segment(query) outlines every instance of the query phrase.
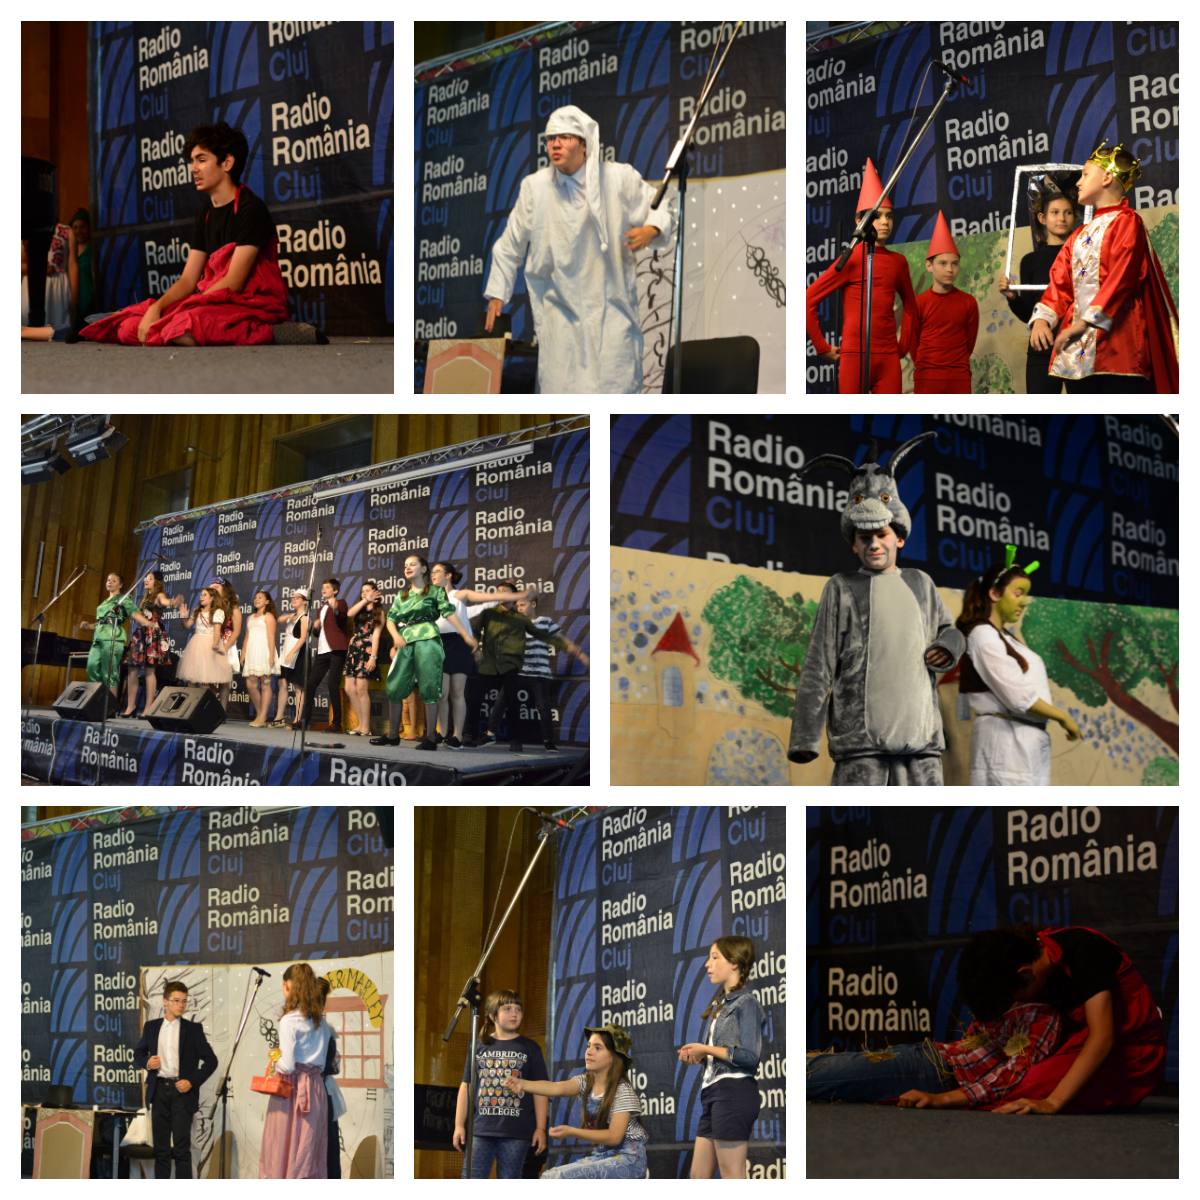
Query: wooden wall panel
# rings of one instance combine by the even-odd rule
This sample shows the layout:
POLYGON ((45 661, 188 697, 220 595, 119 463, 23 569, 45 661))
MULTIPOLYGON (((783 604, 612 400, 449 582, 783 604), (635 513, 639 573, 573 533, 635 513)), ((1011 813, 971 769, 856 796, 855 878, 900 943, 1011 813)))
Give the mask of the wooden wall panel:
MULTIPOLYGON (((275 439, 346 418, 346 414, 208 413, 112 415, 109 421, 131 440, 114 458, 90 467, 75 467, 53 481, 21 488, 22 524, 21 570, 22 626, 27 628, 52 597, 56 548, 63 546, 61 585, 79 562, 97 567, 100 574, 89 573, 47 615, 43 630, 87 640, 91 633, 77 630, 80 619, 93 620, 96 606, 106 597, 102 581, 111 570, 122 572, 130 584, 137 567, 138 540, 133 532, 141 520, 142 482, 192 467, 192 506, 204 506, 272 489, 275 439), (39 597, 32 596, 39 541, 46 543, 39 597), (185 449, 190 444, 216 457, 217 461, 185 449)), ((400 415, 388 413, 375 416, 372 462, 383 462, 483 436, 546 424, 560 417, 524 414, 400 415)), ((35 704, 49 704, 65 686, 66 668, 39 668, 35 704)), ((29 669, 22 671, 22 703, 29 692, 29 669)))
MULTIPOLYGON (((415 1083, 458 1089, 469 1045, 469 1011, 460 1020, 449 1043, 441 1041, 461 989, 480 957, 495 905, 495 920, 498 924, 537 848, 538 822, 514 806, 421 806, 415 807, 414 866, 415 910, 415 1083), (520 822, 506 874, 502 875, 514 821, 520 822)), ((494 990, 511 989, 522 995, 525 1018, 520 1031, 546 1048, 547 1012, 554 844, 546 848, 484 971, 480 989, 483 1000, 494 990)), ((463 1158, 455 1151, 415 1151, 415 1179, 460 1177, 463 1158)))

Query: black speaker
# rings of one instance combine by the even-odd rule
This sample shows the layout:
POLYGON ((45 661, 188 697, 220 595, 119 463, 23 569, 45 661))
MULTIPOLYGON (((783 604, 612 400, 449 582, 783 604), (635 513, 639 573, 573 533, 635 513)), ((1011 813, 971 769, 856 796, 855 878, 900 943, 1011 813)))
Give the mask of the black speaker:
POLYGON ((144 716, 155 730, 170 732, 192 733, 204 735, 210 734, 225 721, 225 714, 216 695, 204 687, 172 686, 161 688, 144 716))
POLYGON ((81 681, 69 685, 53 703, 52 707, 59 717, 69 720, 98 722, 103 719, 106 698, 108 699, 110 716, 116 712, 117 703, 110 690, 99 682, 81 681))

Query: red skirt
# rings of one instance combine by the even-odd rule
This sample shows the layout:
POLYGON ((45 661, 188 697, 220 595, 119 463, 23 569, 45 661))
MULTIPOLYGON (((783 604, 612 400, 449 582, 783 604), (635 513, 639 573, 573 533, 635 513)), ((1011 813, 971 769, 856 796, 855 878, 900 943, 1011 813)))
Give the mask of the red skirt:
MULTIPOLYGON (((228 243, 208 257, 198 292, 173 305, 169 312, 149 330, 145 345, 162 346, 181 336, 190 335, 200 345, 255 345, 272 343, 273 326, 287 320, 287 292, 276 260, 274 239, 257 257, 250 276, 240 292, 235 293, 224 287, 212 292, 211 285, 226 272, 237 244, 228 243)), ((84 326, 80 333, 81 338, 97 342, 139 345, 138 330, 142 318, 154 301, 146 300, 84 326)))

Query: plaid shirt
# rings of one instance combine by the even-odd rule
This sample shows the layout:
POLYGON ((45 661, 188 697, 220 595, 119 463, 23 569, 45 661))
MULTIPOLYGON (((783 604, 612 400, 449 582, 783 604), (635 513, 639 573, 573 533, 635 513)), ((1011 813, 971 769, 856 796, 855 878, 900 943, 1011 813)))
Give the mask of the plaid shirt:
POLYGON ((1001 1019, 987 1023, 973 1022, 962 1040, 952 1043, 935 1043, 972 1107, 1001 1101, 1007 1092, 1017 1085, 1031 1066, 1049 1057, 1059 1045, 1062 1032, 1062 1020, 1058 1013, 1048 1005, 1036 1003, 1018 1003, 1011 1006, 1001 1019))

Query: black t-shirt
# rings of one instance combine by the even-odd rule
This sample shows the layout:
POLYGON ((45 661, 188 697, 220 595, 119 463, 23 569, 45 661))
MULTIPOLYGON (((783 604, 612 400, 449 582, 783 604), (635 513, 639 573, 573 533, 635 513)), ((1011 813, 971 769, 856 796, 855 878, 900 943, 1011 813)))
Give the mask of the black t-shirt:
MULTIPOLYGON (((1019 269, 1019 281, 1023 284, 1038 283, 1049 280, 1051 270, 1064 244, 1057 245, 1040 244, 1022 258, 1019 269)), ((1032 315, 1034 307, 1044 293, 1024 292, 1015 294, 1013 299, 1006 299, 1010 310, 1022 321, 1027 323, 1032 315)), ((1051 350, 1036 350, 1031 343, 1028 347, 1028 356, 1043 359, 1049 364, 1051 350)), ((1055 335, 1062 328, 1061 324, 1054 329, 1055 335)))
MULTIPOLYGON (((532 1093, 525 1092, 519 1099, 503 1089, 503 1083, 515 1069, 522 1079, 546 1082, 547 1074, 541 1048, 534 1040, 519 1036, 508 1040, 494 1039, 488 1046, 477 1042, 477 1093, 479 1097, 473 1129, 475 1136, 529 1140, 537 1128, 532 1093)), ((464 1063, 463 1082, 468 1082, 470 1063, 464 1063)))
POLYGON ((1082 1005, 1093 996, 1104 990, 1116 991, 1122 953, 1108 940, 1082 928, 1069 928, 1050 936, 1062 950, 1062 958, 1057 969, 1049 978, 1044 989, 1033 1001, 1049 1004, 1065 1016, 1082 1005))
POLYGON ((232 200, 226 205, 215 208, 207 198, 195 217, 191 247, 210 255, 229 243, 258 247, 261 251, 275 234, 274 224, 266 205, 247 188, 243 188, 236 203, 232 200))

